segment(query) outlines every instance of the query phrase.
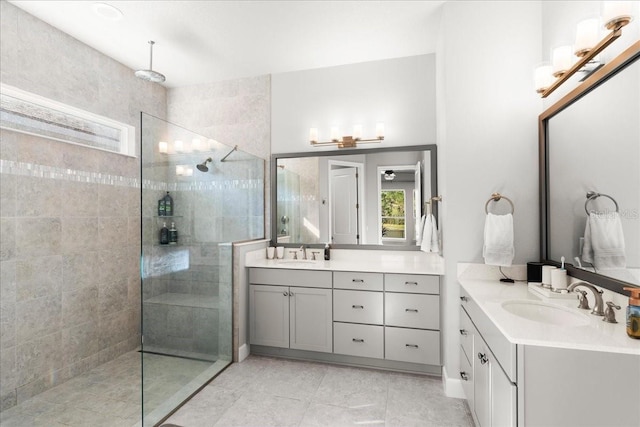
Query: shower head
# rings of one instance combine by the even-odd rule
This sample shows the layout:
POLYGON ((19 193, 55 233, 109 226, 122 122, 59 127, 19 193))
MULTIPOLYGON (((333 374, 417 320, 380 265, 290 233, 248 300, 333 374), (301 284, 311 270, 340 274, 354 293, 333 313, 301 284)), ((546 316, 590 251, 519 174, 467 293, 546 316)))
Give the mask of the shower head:
POLYGON ((164 75, 152 70, 153 49, 154 41, 149 41, 150 49, 150 65, 148 70, 139 70, 135 71, 135 76, 141 79, 152 82, 160 83, 165 81, 166 79, 164 75))
POLYGON ((197 169, 202 172, 208 172, 209 168, 208 169, 207 163, 212 162, 212 158, 210 157, 200 164, 196 165, 197 169))

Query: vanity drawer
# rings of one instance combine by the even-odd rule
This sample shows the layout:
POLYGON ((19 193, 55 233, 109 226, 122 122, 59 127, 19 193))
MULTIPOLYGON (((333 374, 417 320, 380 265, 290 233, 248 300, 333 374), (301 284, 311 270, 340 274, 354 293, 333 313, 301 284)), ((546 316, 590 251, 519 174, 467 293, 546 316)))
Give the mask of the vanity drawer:
POLYGON ((460 309, 460 331, 459 329, 461 347, 465 356, 470 363, 474 354, 473 351, 473 343, 474 327, 471 321, 466 312, 462 309, 460 309))
POLYGON ((290 286, 310 287, 323 288, 332 288, 332 277, 330 271, 319 271, 307 270, 285 269, 259 268, 250 268, 249 275, 249 283, 256 284, 290 286))
POLYGON ((439 331, 431 331, 412 329, 385 327, 385 359, 392 360, 415 363, 435 365, 440 365, 440 335, 439 331))
POLYGON ((468 402, 469 408, 474 408, 473 403, 474 397, 473 388, 474 390, 473 381, 473 370, 470 361, 466 357, 466 355, 462 354, 460 356, 460 368, 459 377, 461 381, 465 396, 468 402))
POLYGON ((439 294, 439 276, 425 275, 395 274, 385 274, 385 291, 390 292, 420 293, 425 294, 439 294))
POLYGON ((340 290, 334 290, 333 295, 333 320, 345 322, 375 324, 383 325, 383 293, 379 292, 356 291, 340 290))
POLYGON ((333 272, 333 286, 337 289, 349 289, 375 291, 383 291, 383 274, 379 273, 346 272, 345 272, 333 272))
POLYGON ((439 295, 424 295, 391 293, 385 294, 385 323, 390 326, 395 326, 439 330, 439 295))
POLYGON ((382 359, 384 350, 383 339, 384 330, 382 326, 363 325, 334 322, 334 353, 355 356, 377 358, 382 359))

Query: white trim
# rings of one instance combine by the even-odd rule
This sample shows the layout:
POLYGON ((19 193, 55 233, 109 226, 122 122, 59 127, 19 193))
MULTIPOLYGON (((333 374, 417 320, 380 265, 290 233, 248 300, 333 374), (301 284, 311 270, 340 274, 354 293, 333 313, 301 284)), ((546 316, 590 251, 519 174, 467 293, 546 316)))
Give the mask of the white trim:
MULTIPOLYGON (((331 186, 331 172, 334 166, 356 167, 358 175, 357 186, 358 184, 358 202, 359 206, 358 213, 358 228, 357 233, 359 237, 359 244, 367 243, 363 241, 365 225, 365 219, 364 212, 366 211, 364 185, 364 163, 360 162, 346 161, 341 160, 329 159, 327 163, 327 174, 328 186, 327 188, 329 207, 332 199, 331 186)), ((328 241, 333 244, 332 233, 333 235, 331 209, 329 209, 327 221, 329 230, 328 231, 328 241)))
POLYGON ((447 397, 453 398, 457 398, 466 399, 464 391, 461 380, 457 378, 453 378, 449 377, 445 366, 443 366, 442 375, 442 380, 444 392, 447 397))
POLYGON ((248 344, 245 343, 239 347, 238 356, 238 362, 242 362, 243 361, 248 357, 250 353, 250 349, 248 345, 248 344))
POLYGON ((7 126, 5 122, 0 123, 0 128, 6 129, 17 132, 41 137, 94 149, 123 155, 132 157, 136 157, 135 146, 135 127, 130 125, 65 104, 19 89, 15 87, 0 83, 0 93, 48 109, 75 116, 77 118, 105 126, 114 128, 120 130, 119 151, 115 151, 54 137, 7 126))

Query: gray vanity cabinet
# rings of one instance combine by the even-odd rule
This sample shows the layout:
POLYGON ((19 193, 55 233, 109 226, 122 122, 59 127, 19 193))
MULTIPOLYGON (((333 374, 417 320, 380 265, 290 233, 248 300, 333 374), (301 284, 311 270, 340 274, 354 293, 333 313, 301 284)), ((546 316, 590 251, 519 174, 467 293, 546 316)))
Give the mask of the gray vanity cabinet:
POLYGON ((275 269, 255 269, 250 269, 249 303, 251 316, 249 331, 251 344, 329 353, 333 352, 332 319, 332 306, 331 273, 318 271, 298 271, 294 272, 275 269))
POLYGON ((515 365, 516 361, 515 346, 497 331, 475 304, 462 290, 461 295, 462 305, 460 315, 460 376, 463 381, 463 388, 475 422, 479 427, 504 426, 517 426, 517 390, 515 365), (488 344, 485 338, 494 345, 488 344))

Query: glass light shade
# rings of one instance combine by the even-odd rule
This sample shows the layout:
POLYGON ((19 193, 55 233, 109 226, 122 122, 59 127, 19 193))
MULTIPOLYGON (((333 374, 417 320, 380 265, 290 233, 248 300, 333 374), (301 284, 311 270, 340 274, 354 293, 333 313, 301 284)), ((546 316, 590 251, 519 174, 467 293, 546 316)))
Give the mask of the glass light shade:
POLYGON ((191 147, 193 151, 203 151, 204 147, 204 146, 201 140, 197 138, 194 138, 191 143, 191 147))
POLYGON ((383 139, 385 131, 384 130, 384 123, 379 122, 379 123, 376 124, 376 138, 381 139, 383 139))
POLYGON ((184 172, 184 176, 191 177, 193 174, 193 168, 189 167, 186 167, 184 172))
POLYGON ((158 152, 162 154, 167 154, 168 152, 168 143, 163 141, 159 141, 161 142, 158 142, 158 152))
POLYGON ((362 134, 363 130, 362 125, 354 125, 353 132, 353 138, 357 140, 363 139, 362 138, 362 134))
POLYGON ((574 56, 572 46, 567 45, 554 48, 552 52, 552 74, 554 77, 558 77, 564 74, 568 70, 570 69, 573 64, 574 60, 574 56))
POLYGON ((552 73, 552 66, 548 64, 543 64, 534 69, 534 77, 535 89, 537 93, 542 93, 552 84, 554 79, 552 73))
POLYGON ((585 56, 593 47, 597 45, 600 40, 600 24, 598 18, 592 18, 581 21, 577 24, 576 33, 576 38, 574 46, 574 51, 576 56, 581 57, 585 56))
POLYGON ((185 171, 184 166, 180 165, 177 165, 176 168, 176 172, 175 172, 177 176, 183 176, 185 171))
POLYGON ((174 148, 175 152, 180 153, 184 152, 184 145, 183 141, 179 140, 175 140, 177 141, 174 141, 174 148))
POLYGON ((340 135, 339 128, 337 127, 331 127, 331 140, 334 141, 339 141, 340 139, 340 135))
POLYGON ((603 12, 602 12, 604 27, 610 30, 614 30, 628 24, 632 18, 632 7, 634 2, 630 1, 603 1, 603 12))
POLYGON ((316 128, 310 128, 309 135, 309 140, 313 142, 318 142, 318 129, 316 128))

